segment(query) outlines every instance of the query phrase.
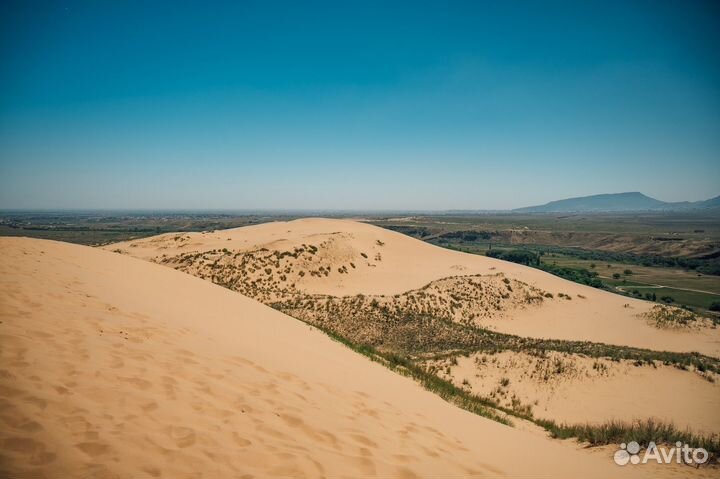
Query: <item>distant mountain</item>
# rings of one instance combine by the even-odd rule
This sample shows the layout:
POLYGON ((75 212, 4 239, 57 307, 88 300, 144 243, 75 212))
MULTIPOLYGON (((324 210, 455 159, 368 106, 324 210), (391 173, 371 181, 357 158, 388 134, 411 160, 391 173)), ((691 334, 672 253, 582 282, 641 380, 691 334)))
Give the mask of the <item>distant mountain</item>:
POLYGON ((691 205, 698 205, 694 207, 701 208, 720 208, 720 195, 713 198, 707 200, 694 203, 691 203, 691 205))
POLYGON ((603 194, 552 201, 543 205, 520 208, 511 211, 521 213, 536 213, 607 212, 652 211, 674 211, 696 209, 720 208, 720 196, 708 200, 695 202, 664 202, 650 197, 638 192, 627 192, 614 194, 603 194))

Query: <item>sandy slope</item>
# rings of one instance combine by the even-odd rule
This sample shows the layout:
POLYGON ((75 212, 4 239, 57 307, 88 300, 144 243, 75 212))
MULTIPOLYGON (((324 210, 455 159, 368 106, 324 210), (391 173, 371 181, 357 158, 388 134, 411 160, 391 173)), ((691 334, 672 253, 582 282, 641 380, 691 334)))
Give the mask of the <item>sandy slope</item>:
POLYGON ((603 423, 610 420, 632 421, 637 419, 654 418, 709 435, 720 432, 720 383, 709 381, 696 374, 683 371, 671 366, 641 367, 634 366, 631 361, 615 361, 576 356, 551 352, 544 359, 524 353, 505 351, 492 355, 479 353, 466 357, 458 357, 456 365, 447 360, 434 362, 440 370, 440 376, 451 380, 460 386, 464 380, 473 392, 494 398, 508 407, 513 397, 525 404, 532 404, 535 417, 576 424, 586 423, 603 423))
POLYGON ((0 421, 0 463, 5 475, 32 472, 34 477, 366 477, 490 477, 612 477, 650 475, 650 469, 616 467, 607 453, 592 454, 533 433, 510 428, 455 408, 413 383, 354 353, 307 326, 236 293, 161 266, 96 249, 41 240, 0 238, 0 421))
POLYGON ((231 251, 253 251, 262 248, 280 251, 290 250, 303 244, 320 246, 321 250, 331 260, 333 274, 326 276, 305 276, 296 280, 297 286, 306 292, 335 295, 376 294, 392 295, 419 288, 432 281, 455 275, 486 274, 502 273, 556 295, 555 299, 546 301, 541 308, 528 308, 503 321, 486 321, 485 325, 499 331, 533 337, 584 340, 670 351, 695 351, 720 357, 720 330, 684 331, 659 330, 637 316, 653 307, 652 303, 632 299, 570 282, 535 269, 491 258, 452 251, 431 245, 404 235, 360 222, 329 219, 301 219, 289 222, 278 222, 207 233, 169 234, 111 245, 105 248, 146 259, 156 260, 185 253, 227 249, 231 251), (335 268, 351 264, 348 274, 336 274, 335 268), (556 298, 559 292, 574 297, 570 301, 556 298))

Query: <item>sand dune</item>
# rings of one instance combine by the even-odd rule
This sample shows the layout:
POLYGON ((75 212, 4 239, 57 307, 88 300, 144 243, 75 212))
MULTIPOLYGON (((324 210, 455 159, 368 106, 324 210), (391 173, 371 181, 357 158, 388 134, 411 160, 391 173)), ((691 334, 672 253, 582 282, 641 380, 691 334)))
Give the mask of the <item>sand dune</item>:
POLYGON ((506 343, 502 336, 489 338, 479 331, 509 332, 519 338, 549 338, 566 341, 578 340, 679 352, 699 351, 717 357, 720 333, 707 322, 694 320, 692 327, 661 328, 646 316, 659 306, 573 283, 531 268, 486 257, 450 251, 368 224, 343 220, 305 219, 207 233, 171 234, 108 246, 110 250, 143 258, 201 277, 259 300, 303 321, 327 328, 352 341, 409 357, 433 374, 509 409, 560 422, 601 424, 611 420, 659 419, 709 435, 720 431, 715 412, 720 406, 720 388, 717 375, 702 368, 687 368, 655 358, 650 362, 623 359, 616 348, 592 357, 587 350, 567 344, 535 348, 506 343), (449 327, 445 322, 459 323, 459 327, 449 327))
POLYGON ((551 440, 538 433, 510 428, 451 406, 419 386, 350 351, 312 328, 243 296, 176 271, 132 258, 86 247, 39 240, 0 238, 0 353, 2 368, 0 372, 0 463, 6 477, 198 477, 579 477, 635 477, 677 474, 673 468, 620 468, 611 461, 611 451, 589 454, 572 444, 551 440))
POLYGON ((500 320, 482 319, 479 324, 498 331, 530 337, 590 341, 652 349, 682 352, 695 351, 716 357, 720 356, 720 329, 665 330, 655 327, 642 317, 654 304, 573 283, 535 269, 491 258, 443 249, 392 231, 355 221, 322 219, 301 219, 205 233, 169 234, 106 246, 107 249, 159 262, 194 253, 226 250, 232 254, 264 251, 289 252, 304 245, 318 248, 314 263, 301 264, 283 280, 305 293, 347 296, 360 294, 392 296, 422 287, 431 282, 451 276, 501 274, 553 294, 555 298, 544 300, 542 307, 517 310, 500 320), (318 274, 298 276, 298 271, 319 266, 325 268, 318 274), (573 300, 561 299, 560 292, 573 300))

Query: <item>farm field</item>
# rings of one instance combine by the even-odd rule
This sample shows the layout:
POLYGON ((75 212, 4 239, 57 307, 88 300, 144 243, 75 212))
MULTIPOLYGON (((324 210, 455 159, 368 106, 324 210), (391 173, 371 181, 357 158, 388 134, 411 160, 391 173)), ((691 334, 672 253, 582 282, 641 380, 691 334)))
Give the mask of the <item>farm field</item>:
POLYGON ((601 263, 555 254, 549 254, 542 257, 542 262, 564 267, 588 269, 597 272, 600 279, 617 290, 628 292, 637 290, 644 295, 655 293, 657 298, 668 297, 681 304, 709 310, 711 303, 720 301, 720 277, 709 275, 705 275, 692 271, 673 268, 655 267, 649 267, 631 264, 614 263, 601 263), (619 279, 613 276, 619 274, 619 279), (625 271, 632 271, 626 275, 625 271))

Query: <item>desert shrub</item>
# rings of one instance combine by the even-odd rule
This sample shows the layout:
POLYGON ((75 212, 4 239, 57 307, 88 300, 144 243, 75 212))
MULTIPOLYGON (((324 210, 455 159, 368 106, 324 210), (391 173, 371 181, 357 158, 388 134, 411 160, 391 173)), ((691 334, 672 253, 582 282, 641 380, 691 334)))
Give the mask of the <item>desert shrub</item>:
POLYGON ((678 441, 688 444, 693 448, 701 447, 705 449, 713 456, 717 456, 720 451, 720 439, 717 435, 711 436, 703 436, 694 434, 687 430, 679 430, 674 424, 651 419, 631 422, 613 421, 598 425, 590 424, 578 424, 574 425, 558 424, 551 420, 543 420, 539 419, 534 421, 549 431, 553 437, 562 439, 575 438, 582 442, 586 442, 593 446, 624 443, 635 441, 645 448, 650 442, 673 445, 678 441))
POLYGON ((690 325, 699 319, 697 315, 690 311, 681 308, 656 305, 651 310, 644 314, 644 317, 653 323, 658 327, 662 328, 681 327, 689 326, 690 325))
POLYGON ((593 370, 595 370, 599 372, 599 373, 603 373, 607 371, 607 366, 603 363, 598 361, 594 361, 593 366, 593 370))

